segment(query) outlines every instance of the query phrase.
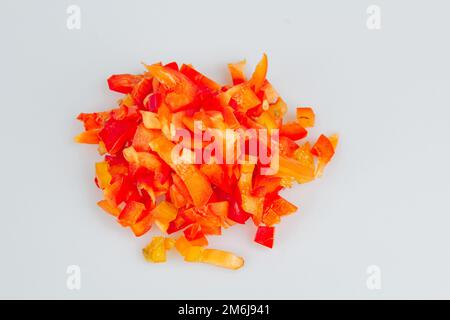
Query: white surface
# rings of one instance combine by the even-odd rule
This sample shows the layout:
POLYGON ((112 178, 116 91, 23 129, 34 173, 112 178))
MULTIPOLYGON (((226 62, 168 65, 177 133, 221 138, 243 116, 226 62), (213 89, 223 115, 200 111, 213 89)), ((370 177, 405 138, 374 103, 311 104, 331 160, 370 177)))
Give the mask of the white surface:
POLYGON ((382 30, 370 32, 366 27, 366 9, 371 1, 161 1, 2 1, 0 17, 2 113, 0 130, 2 147, 0 192, 2 201, 0 232, 0 298, 410 298, 450 298, 450 271, 449 140, 449 58, 448 31, 450 27, 448 2, 376 1, 382 11, 382 30), (252 242, 254 228, 250 225, 229 229, 222 238, 211 239, 212 246, 234 251, 246 258, 245 268, 235 272, 202 265, 184 263, 176 254, 170 254, 168 263, 157 265, 145 263, 140 250, 151 239, 149 234, 138 240, 95 206, 101 195, 93 183, 93 164, 98 158, 94 147, 73 144, 72 139, 82 128, 74 118, 80 112, 102 110, 113 106, 118 95, 107 91, 106 79, 110 74, 141 71, 140 62, 169 61, 187 62, 221 82, 227 81, 226 64, 247 57, 249 73, 263 52, 269 55, 269 78, 293 109, 298 105, 311 105, 315 108, 318 125, 312 135, 313 139, 320 133, 340 133, 341 139, 336 156, 321 180, 289 190, 284 194, 301 207, 299 213, 283 220, 277 231, 274 250, 268 250, 252 242), (71 4, 78 4, 83 12, 81 30, 70 31, 66 27, 66 8, 71 4), (66 289, 66 267, 73 264, 81 266, 81 291, 66 289), (382 270, 382 290, 368 291, 366 268, 374 263, 382 270))

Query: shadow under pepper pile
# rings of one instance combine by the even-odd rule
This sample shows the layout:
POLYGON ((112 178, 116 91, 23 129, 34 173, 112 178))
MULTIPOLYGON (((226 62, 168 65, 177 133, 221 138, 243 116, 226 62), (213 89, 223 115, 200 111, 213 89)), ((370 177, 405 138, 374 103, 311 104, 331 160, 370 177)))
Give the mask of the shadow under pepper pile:
MULTIPOLYGON (((176 239, 166 236, 155 237, 143 251, 145 258, 152 262, 165 262, 167 251, 174 247, 188 262, 202 262, 232 269, 239 269, 244 263, 242 258, 225 251, 206 248, 208 244, 207 236, 221 234, 222 229, 252 219, 256 227, 255 242, 273 248, 275 224, 280 223, 280 218, 293 213, 297 210, 296 206, 279 196, 279 190, 291 186, 293 182, 306 183, 321 175, 324 168, 333 156, 338 137, 321 135, 313 146, 306 142, 298 142, 307 136, 307 129, 314 126, 315 113, 308 107, 298 107, 295 121, 285 122, 283 118, 288 107, 266 78, 267 70, 267 58, 265 54, 248 80, 244 73, 245 61, 228 65, 233 84, 222 86, 197 71, 190 65, 183 64, 179 69, 177 63, 145 65, 146 71, 141 74, 120 74, 111 76, 108 80, 109 89, 124 94, 116 109, 92 113, 82 113, 76 118, 83 122, 85 131, 74 138, 77 143, 97 144, 100 155, 104 156, 104 161, 95 164, 95 182, 104 194, 104 199, 97 203, 103 210, 115 217, 122 226, 129 227, 136 236, 144 235, 154 224, 166 235, 181 233, 176 239), (256 129, 279 130, 279 169, 274 175, 263 175, 261 171, 262 165, 257 158, 252 162, 224 164, 212 161, 199 164, 173 162, 171 155, 173 148, 182 141, 173 135, 173 129, 184 129, 193 132, 200 121, 202 133, 212 129, 222 130, 256 129)), ((181 157, 193 150, 186 144, 182 149, 181 157)), ((200 145, 203 149, 206 145, 201 141, 200 145)))

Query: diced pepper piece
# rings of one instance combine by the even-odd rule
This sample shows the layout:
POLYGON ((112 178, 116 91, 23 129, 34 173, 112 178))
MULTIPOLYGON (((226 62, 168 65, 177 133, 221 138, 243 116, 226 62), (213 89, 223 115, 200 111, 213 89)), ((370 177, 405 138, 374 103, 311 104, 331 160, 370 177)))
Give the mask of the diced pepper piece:
POLYGON ((274 235, 274 227, 266 226, 259 226, 257 230, 255 238, 255 242, 256 242, 267 247, 271 248, 273 247, 274 235))
POLYGON ((249 219, 251 215, 243 210, 240 206, 236 201, 235 201, 230 204, 228 216, 229 219, 240 224, 245 224, 245 222, 249 219))
POLYGON ((280 217, 274 210, 270 209, 266 210, 265 209, 263 216, 262 221, 265 225, 269 226, 273 226, 275 224, 279 223, 281 219, 280 218, 280 217))
POLYGON ((139 202, 135 201, 129 201, 121 212, 118 218, 119 223, 123 226, 126 227, 130 226, 136 223, 136 222, 141 215, 142 213, 145 209, 145 205, 139 202))
POLYGON ((291 158, 292 158, 296 150, 298 149, 299 145, 293 140, 285 136, 280 136, 279 139, 279 154, 286 157, 291 158))
POLYGON ((228 64, 228 68, 231 75, 232 81, 234 85, 236 85, 245 82, 245 77, 244 70, 246 63, 245 59, 241 61, 236 63, 232 63, 228 64))
POLYGON ((141 236, 150 230, 152 225, 153 219, 152 213, 147 210, 144 210, 141 215, 133 225, 131 225, 131 228, 133 232, 137 237, 141 236))
POLYGON ((109 119, 105 124, 104 128, 100 131, 99 135, 102 140, 103 141, 108 152, 113 154, 118 152, 124 146, 127 141, 132 139, 137 127, 137 123, 132 119, 127 119, 121 120, 109 119))
POLYGON ((311 107, 297 107, 296 112, 297 121, 303 128, 313 127, 315 122, 315 115, 311 107))
POLYGON ((161 124, 158 118, 158 114, 153 112, 147 111, 141 111, 143 122, 144 127, 148 129, 161 129, 161 124))
POLYGON ((206 205, 213 192, 210 184, 207 178, 192 164, 180 163, 175 163, 172 158, 172 151, 175 145, 162 135, 154 139, 149 143, 152 150, 158 153, 161 158, 174 170, 184 183, 187 188, 195 206, 200 207, 206 205))
POLYGON ((334 150, 336 150, 336 149, 338 142, 339 138, 337 134, 333 134, 335 135, 332 135, 328 137, 330 142, 332 145, 334 150))
POLYGON ((240 123, 239 122, 234 114, 233 110, 231 107, 225 106, 222 110, 224 121, 229 129, 237 129, 240 127, 240 123))
POLYGON ((318 157, 318 163, 316 171, 316 176, 320 177, 322 174, 324 167, 326 166, 333 156, 335 152, 334 153, 334 148, 332 143, 331 142, 325 135, 321 135, 318 139, 314 146, 312 147, 311 152, 314 155, 318 157))
POLYGON ((255 92, 258 92, 263 85, 266 77, 268 65, 268 62, 266 54, 264 53, 262 58, 259 63, 258 63, 252 76, 250 80, 249 81, 250 84, 254 86, 255 90, 255 92))
POLYGON ((196 70, 191 66, 184 64, 183 64, 180 70, 180 72, 184 74, 186 76, 198 86, 201 87, 205 87, 211 90, 216 91, 220 90, 222 88, 219 84, 212 80, 208 78, 196 70))
POLYGON ((191 224, 193 223, 183 212, 183 210, 179 210, 179 215, 178 213, 177 218, 170 222, 167 232, 169 234, 176 232, 185 228, 191 224))
POLYGON ((152 84, 152 80, 147 78, 142 78, 134 87, 131 93, 131 95, 136 105, 142 108, 144 105, 144 101, 147 96, 151 93, 153 88, 152 84))
POLYGON ((271 131, 271 130, 278 129, 278 125, 275 118, 267 111, 263 111, 257 119, 256 122, 264 127, 269 130, 269 134, 271 131))
POLYGON ((185 256, 187 249, 192 246, 190 242, 182 235, 176 240, 175 247, 180 254, 180 255, 185 256))
POLYGON ((229 191, 231 191, 228 179, 224 170, 222 166, 218 164, 214 163, 209 163, 207 164, 202 164, 200 167, 201 172, 206 175, 206 176, 212 184, 216 186, 225 191, 231 192, 229 191))
POLYGON ((298 209, 297 207, 285 199, 278 195, 276 195, 270 199, 270 203, 268 204, 267 209, 271 209, 272 210, 279 216, 283 216, 291 214, 297 211, 298 209))
POLYGON ((228 90, 226 93, 229 97, 229 104, 237 110, 242 112, 246 112, 251 109, 259 105, 261 102, 257 95, 255 94, 253 90, 246 85, 240 84, 228 90))
POLYGON ((142 123, 138 126, 132 141, 132 145, 135 149, 137 151, 143 151, 147 152, 151 150, 150 149, 149 142, 154 138, 160 135, 160 134, 159 130, 154 130, 145 128, 145 127, 142 123))
POLYGON ((139 76, 134 75, 130 74, 116 74, 118 75, 113 75, 107 79, 110 90, 115 91, 121 93, 127 94, 132 92, 134 86, 140 81, 141 77, 139 76))
POLYGON ((263 175, 265 176, 258 176, 255 178, 254 187, 252 192, 255 196, 259 197, 263 197, 270 193, 276 192, 277 191, 281 189, 280 182, 281 184, 281 178, 279 177, 273 176, 269 176, 263 175))
POLYGON ((293 140, 298 140, 303 138, 307 136, 307 131, 299 124, 295 122, 288 122, 290 123, 283 124, 280 130, 280 135, 286 136, 287 137, 293 140))
POLYGON ((147 152, 137 152, 132 145, 130 147, 123 149, 123 153, 124 157, 128 162, 145 168, 151 170, 160 170, 162 164, 159 158, 154 154, 147 152))
POLYGON ((314 170, 315 165, 314 164, 314 160, 313 156, 311 152, 311 148, 310 144, 307 142, 300 146, 294 151, 294 158, 297 160, 304 166, 311 168, 311 170, 314 170))
POLYGON ((188 106, 194 102, 197 88, 191 80, 182 73, 167 67, 160 66, 156 65, 151 65, 146 67, 152 75, 162 84, 169 90, 165 98, 166 103, 168 104, 173 111, 175 111, 188 106))
POLYGON ((97 183, 102 190, 108 187, 110 184, 112 177, 109 171, 109 167, 108 163, 103 161, 104 162, 97 162, 95 165, 97 183))
POLYGON ((166 252, 165 241, 164 237, 153 237, 152 241, 143 249, 143 254, 146 260, 150 262, 157 263, 166 261, 166 252))
POLYGON ((311 152, 314 155, 318 157, 324 161, 327 162, 333 157, 334 153, 334 148, 332 144, 328 138, 324 135, 321 135, 318 139, 314 146, 312 147, 311 152))
POLYGON ((292 177, 299 183, 305 183, 310 181, 314 179, 314 169, 304 165, 300 162, 291 158, 280 156, 279 159, 279 169, 278 174, 292 177))
POLYGON ((85 130, 88 131, 96 129, 101 129, 103 126, 106 120, 110 119, 110 112, 96 112, 92 113, 81 113, 77 116, 77 120, 79 120, 83 122, 85 130))
POLYGON ((77 135, 74 139, 74 141, 78 143, 89 144, 98 144, 100 140, 98 134, 99 134, 99 130, 98 129, 95 129, 91 130, 85 131, 77 135))
POLYGON ((204 236, 204 233, 202 232, 202 228, 200 224, 198 223, 193 223, 195 224, 191 224, 188 228, 186 228, 183 232, 186 238, 190 241, 200 238, 204 236))
POLYGON ((187 202, 183 195, 179 192, 176 186, 177 185, 172 184, 169 188, 169 193, 171 202, 172 202, 177 209, 181 208, 186 206, 187 202))
POLYGON ((179 70, 178 64, 175 62, 170 62, 169 64, 168 62, 165 66, 165 67, 170 68, 177 71, 179 70))
POLYGON ((175 246, 176 240, 172 238, 165 238, 165 249, 168 250, 172 249, 175 246))
POLYGON ((162 97, 161 93, 157 92, 153 93, 152 93, 146 96, 143 103, 146 110, 152 112, 157 112, 162 102, 162 97))
POLYGON ((265 100, 270 104, 274 104, 278 101, 279 97, 278 93, 277 92, 270 83, 266 80, 264 84, 261 88, 261 92, 262 90, 264 93, 265 100))
POLYGON ((169 202, 165 201, 161 201, 152 211, 152 214, 154 218, 156 224, 162 232, 166 233, 168 228, 171 221, 175 220, 175 219, 177 215, 177 210, 173 204, 169 202))
POLYGON ((113 201, 104 199, 106 200, 101 200, 97 202, 97 205, 101 208, 106 212, 116 217, 119 216, 120 212, 120 210, 113 201))

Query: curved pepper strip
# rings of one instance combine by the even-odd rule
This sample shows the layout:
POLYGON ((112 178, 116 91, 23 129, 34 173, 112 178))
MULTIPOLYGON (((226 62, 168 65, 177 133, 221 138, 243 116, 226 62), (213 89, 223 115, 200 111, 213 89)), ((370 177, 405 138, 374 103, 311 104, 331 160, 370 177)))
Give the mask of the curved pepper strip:
POLYGON ((206 205, 213 192, 209 181, 194 165, 183 163, 174 163, 172 159, 172 151, 175 145, 162 135, 154 139, 149 143, 152 150, 159 154, 160 157, 174 170, 184 183, 187 188, 195 206, 200 207, 206 205))

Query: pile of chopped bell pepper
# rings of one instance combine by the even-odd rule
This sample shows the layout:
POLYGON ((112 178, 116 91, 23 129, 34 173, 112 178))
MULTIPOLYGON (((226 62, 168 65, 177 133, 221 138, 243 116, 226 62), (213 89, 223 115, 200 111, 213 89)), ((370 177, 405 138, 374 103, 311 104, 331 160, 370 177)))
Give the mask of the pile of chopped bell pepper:
MULTIPOLYGON (((283 118, 288 106, 266 78, 268 63, 265 53, 249 79, 244 73, 245 61, 227 65, 232 79, 231 84, 221 85, 201 73, 188 64, 179 65, 175 63, 145 65, 145 71, 140 74, 116 74, 107 79, 110 90, 123 94, 115 109, 92 113, 82 113, 76 118, 83 122, 85 131, 74 138, 77 143, 98 144, 98 151, 104 160, 95 164, 95 183, 103 191, 104 199, 98 202, 98 206, 117 219, 120 225, 131 229, 135 236, 142 236, 155 225, 164 235, 153 238, 143 252, 146 259, 152 262, 166 262, 166 251, 175 248, 187 262, 201 262, 232 269, 240 268, 245 260, 230 252, 207 248, 209 236, 220 235, 223 229, 252 220, 256 227, 254 241, 269 248, 273 247, 276 224, 285 216, 295 212, 297 207, 279 195, 281 189, 292 186, 293 182, 306 183, 320 176, 335 152, 338 137, 321 135, 313 145, 304 141, 310 128, 314 126, 315 115, 311 107, 297 107, 295 120, 286 122, 283 118), (263 165, 258 160, 244 163, 222 163, 211 161, 199 164, 174 162, 171 153, 184 140, 173 135, 173 129, 185 129, 193 132, 200 121, 202 133, 212 129, 256 129, 279 130, 279 161, 278 170, 270 175, 261 174, 263 165)), ((180 157, 197 147, 208 148, 205 142, 196 143, 193 147, 184 146, 180 157)))

